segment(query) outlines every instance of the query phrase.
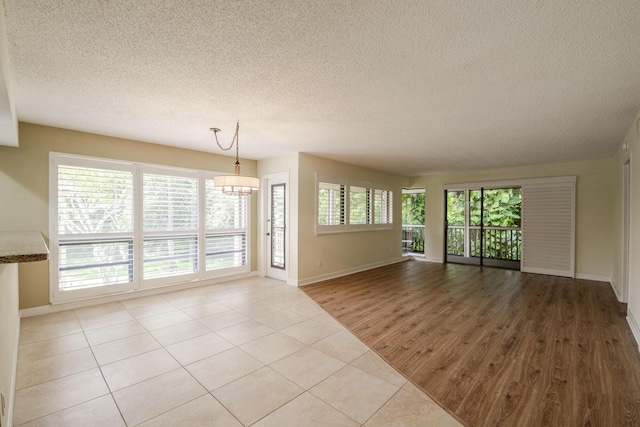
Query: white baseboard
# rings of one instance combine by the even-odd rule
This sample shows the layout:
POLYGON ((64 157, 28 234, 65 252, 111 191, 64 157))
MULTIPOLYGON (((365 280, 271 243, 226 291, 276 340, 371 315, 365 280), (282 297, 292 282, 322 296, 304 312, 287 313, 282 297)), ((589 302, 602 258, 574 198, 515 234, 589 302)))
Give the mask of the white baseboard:
POLYGON ((626 303, 626 301, 623 301, 623 300, 621 292, 616 287, 614 283, 614 282, 613 278, 609 283, 619 303, 620 302, 626 303))
POLYGON ((627 315, 627 321, 638 346, 639 352, 640 350, 640 329, 632 314, 628 310, 627 315))
POLYGON ((421 253, 420 254, 410 253, 408 254, 403 254, 403 257, 414 260, 419 261, 423 261, 437 263, 442 263, 444 262, 442 258, 427 257, 427 256, 421 253))
POLYGON ((611 277, 606 276, 596 275, 590 274, 576 273, 575 277, 576 279, 589 280, 595 281, 606 282, 611 283, 611 277))
POLYGON ((397 258, 383 261, 376 263, 366 265, 331 273, 329 273, 301 280, 296 281, 295 286, 303 286, 322 281, 336 278, 360 272, 397 263, 409 260, 407 257, 401 257, 397 258))
POLYGON ((537 268, 527 267, 521 266, 521 272, 526 273, 540 274, 545 275, 549 275, 563 277, 568 277, 572 278, 576 276, 571 274, 566 271, 560 270, 537 268))
POLYGON ((252 277, 258 276, 258 272, 254 271, 235 275, 209 279, 196 282, 191 282, 148 289, 129 291, 110 295, 91 298, 76 301, 29 308, 20 310, 20 317, 22 318, 47 314, 86 307, 101 304, 135 298, 148 296, 188 289, 252 277))

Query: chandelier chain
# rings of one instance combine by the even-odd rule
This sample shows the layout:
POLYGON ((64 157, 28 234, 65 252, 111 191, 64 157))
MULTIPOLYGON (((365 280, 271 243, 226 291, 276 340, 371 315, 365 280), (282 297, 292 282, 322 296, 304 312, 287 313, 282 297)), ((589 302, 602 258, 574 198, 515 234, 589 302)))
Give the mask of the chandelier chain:
POLYGON ((232 149, 235 143, 236 149, 236 160, 238 160, 239 154, 239 121, 237 121, 237 123, 235 133, 230 145, 226 148, 221 145, 217 137, 217 134, 219 130, 217 130, 213 128, 211 129, 214 133, 215 138, 216 142, 220 149, 224 151, 228 151, 232 149))

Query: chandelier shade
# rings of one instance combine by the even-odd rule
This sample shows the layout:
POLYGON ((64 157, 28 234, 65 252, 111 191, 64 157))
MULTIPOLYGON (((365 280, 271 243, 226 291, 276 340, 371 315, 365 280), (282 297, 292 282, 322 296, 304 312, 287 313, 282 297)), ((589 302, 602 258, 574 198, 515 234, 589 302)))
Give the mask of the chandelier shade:
POLYGON ((241 175, 220 175, 214 177, 214 186, 221 189, 225 194, 234 195, 248 195, 259 189, 259 179, 255 177, 241 175))

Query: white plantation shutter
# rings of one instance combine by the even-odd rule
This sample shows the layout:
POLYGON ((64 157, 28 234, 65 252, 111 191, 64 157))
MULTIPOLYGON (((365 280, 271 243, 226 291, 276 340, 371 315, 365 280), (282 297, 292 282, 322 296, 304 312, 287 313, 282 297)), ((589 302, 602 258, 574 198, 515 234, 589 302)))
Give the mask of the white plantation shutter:
POLYGON ((58 169, 58 235, 75 235, 132 232, 133 228, 133 172, 83 167, 61 165, 58 169))
POLYGON ((228 195, 224 194, 219 188, 215 188, 213 180, 207 179, 206 184, 206 205, 205 209, 206 245, 206 271, 247 266, 247 252, 248 230, 247 226, 248 210, 248 197, 228 195))
POLYGON ((389 229, 393 221, 393 192, 390 186, 321 175, 317 174, 316 179, 316 234, 355 231, 361 231, 383 229, 389 229))
POLYGON ((350 185, 349 188, 349 225, 362 225, 371 224, 371 191, 369 188, 360 186, 350 185))
POLYGON ((198 226, 198 183, 196 178, 188 177, 143 173, 143 212, 144 218, 143 227, 145 232, 158 231, 197 230, 198 226))
POLYGON ((50 219, 49 239, 51 251, 50 276, 51 302, 57 303, 121 292, 225 276, 250 271, 250 198, 226 196, 212 186, 214 173, 209 172, 130 162, 54 153, 50 153, 49 183, 50 219))
POLYGON ((539 181, 533 184, 523 184, 522 189, 522 258, 521 271, 535 273, 574 277, 575 273, 575 177, 566 177, 539 181))
POLYGON ((346 185, 339 180, 322 177, 317 177, 316 220, 316 232, 327 232, 344 231, 346 228, 346 206, 345 199, 346 185))
POLYGON ((166 174, 154 173, 143 173, 143 279, 146 280, 192 274, 198 272, 198 217, 199 213, 198 192, 198 179, 192 176, 170 175, 168 170, 166 174))
POLYGON ((374 224, 393 224, 392 208, 393 192, 390 190, 374 189, 374 224))
POLYGON ((55 253, 58 290, 65 291, 120 284, 133 282, 133 172, 129 170, 120 170, 110 169, 111 164, 95 162, 90 166, 58 165, 55 179, 57 183, 57 196, 54 202, 57 207, 56 230, 52 237, 55 253))

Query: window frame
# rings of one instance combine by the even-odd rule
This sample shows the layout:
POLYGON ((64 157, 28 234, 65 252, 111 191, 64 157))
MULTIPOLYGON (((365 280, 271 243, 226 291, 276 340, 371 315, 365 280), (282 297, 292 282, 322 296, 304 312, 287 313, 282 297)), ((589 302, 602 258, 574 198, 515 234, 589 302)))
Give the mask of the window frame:
POLYGON ((338 177, 333 177, 317 174, 316 175, 316 182, 315 186, 316 190, 315 195, 315 206, 314 213, 316 234, 332 233, 347 232, 348 214, 347 198, 348 189, 346 180, 338 177), (340 206, 341 204, 340 224, 320 224, 319 217, 320 216, 319 207, 320 185, 323 183, 342 186, 342 190, 340 195, 341 199, 340 206))
POLYGON ((214 181, 214 177, 220 173, 205 172, 201 190, 203 194, 202 198, 203 202, 200 207, 202 220, 201 223, 203 239, 203 243, 200 247, 200 253, 201 265, 204 267, 201 272, 205 278, 222 277, 249 272, 251 264, 251 196, 242 196, 246 202, 246 217, 244 221, 244 227, 236 227, 215 229, 207 228, 206 217, 207 198, 206 197, 206 185, 207 181, 214 181), (207 270, 206 264, 207 248, 206 244, 208 235, 215 233, 245 233, 245 253, 246 263, 244 265, 207 270))
POLYGON ((220 230, 206 228, 206 182, 222 172, 206 171, 128 161, 117 160, 54 152, 49 152, 49 237, 51 260, 49 264, 50 302, 55 304, 131 291, 143 290, 247 273, 251 271, 251 234, 252 214, 251 197, 246 197, 246 210, 243 228, 232 230, 245 233, 244 258, 246 264, 206 270, 206 240, 208 232, 220 230), (132 172, 133 185, 133 225, 131 233, 113 233, 93 235, 64 236, 59 234, 58 213, 58 175, 60 166, 71 166, 132 172), (131 239, 133 247, 132 256, 133 281, 114 285, 100 285, 78 289, 60 290, 58 280, 60 255, 59 250, 59 243, 69 241, 80 242, 98 239, 110 238, 131 239), (143 178, 146 173, 195 178, 197 185, 197 228, 186 230, 143 232, 143 178), (175 238, 187 234, 191 236, 196 235, 196 254, 197 270, 193 273, 146 279, 143 277, 145 236, 154 236, 167 235, 175 238))
MULTIPOLYGON (((150 288, 172 284, 177 276, 182 282, 187 281, 197 280, 199 277, 201 257, 200 253, 201 231, 201 211, 200 206, 202 201, 200 189, 201 185, 201 173, 197 171, 187 169, 145 164, 139 164, 138 168, 139 172, 141 204, 140 215, 140 222, 135 224, 139 227, 141 237, 139 251, 141 250, 141 263, 139 269, 141 284, 141 288, 150 288), (159 231, 153 230, 145 231, 144 213, 145 209, 144 180, 146 174, 152 175, 178 177, 195 179, 196 183, 197 203, 198 204, 197 223, 195 228, 180 230, 163 230, 159 231), (144 265, 146 261, 144 251, 144 246, 145 242, 153 240, 162 240, 163 236, 167 240, 176 240, 182 238, 191 238, 195 235, 196 239, 195 262, 195 272, 188 274, 178 274, 170 276, 165 276, 146 278, 144 271, 144 265)), ((136 246, 134 243, 134 251, 136 246)))
POLYGON ((373 208, 372 219, 373 227, 377 229, 388 229, 393 227, 394 215, 393 216, 394 202, 394 193, 392 187, 378 185, 373 188, 372 207, 373 208), (381 215, 381 221, 377 223, 376 218, 378 213, 376 209, 376 194, 379 192, 386 193, 386 214, 383 219, 381 215))
POLYGON ((314 213, 315 231, 316 235, 322 234, 369 231, 376 230, 387 230, 393 228, 394 222, 394 214, 393 216, 394 202, 393 187, 388 185, 375 184, 369 182, 329 176, 317 173, 315 181, 315 206, 314 213), (319 208, 320 188, 323 183, 343 186, 344 190, 342 194, 343 216, 342 223, 331 225, 320 224, 320 213, 319 208), (364 189, 367 195, 367 219, 365 223, 359 224, 355 224, 351 223, 351 187, 356 187, 364 189), (384 222, 376 222, 375 198, 376 192, 387 192, 388 196, 387 211, 388 213, 384 222))
POLYGON ((372 229, 373 219, 372 186, 370 183, 366 182, 349 180, 347 187, 347 231, 364 231, 372 229), (364 215, 365 217, 364 222, 352 223, 352 215, 353 211, 352 194, 363 194, 365 198, 364 215), (361 189, 365 192, 359 191, 356 193, 355 188, 361 189))

